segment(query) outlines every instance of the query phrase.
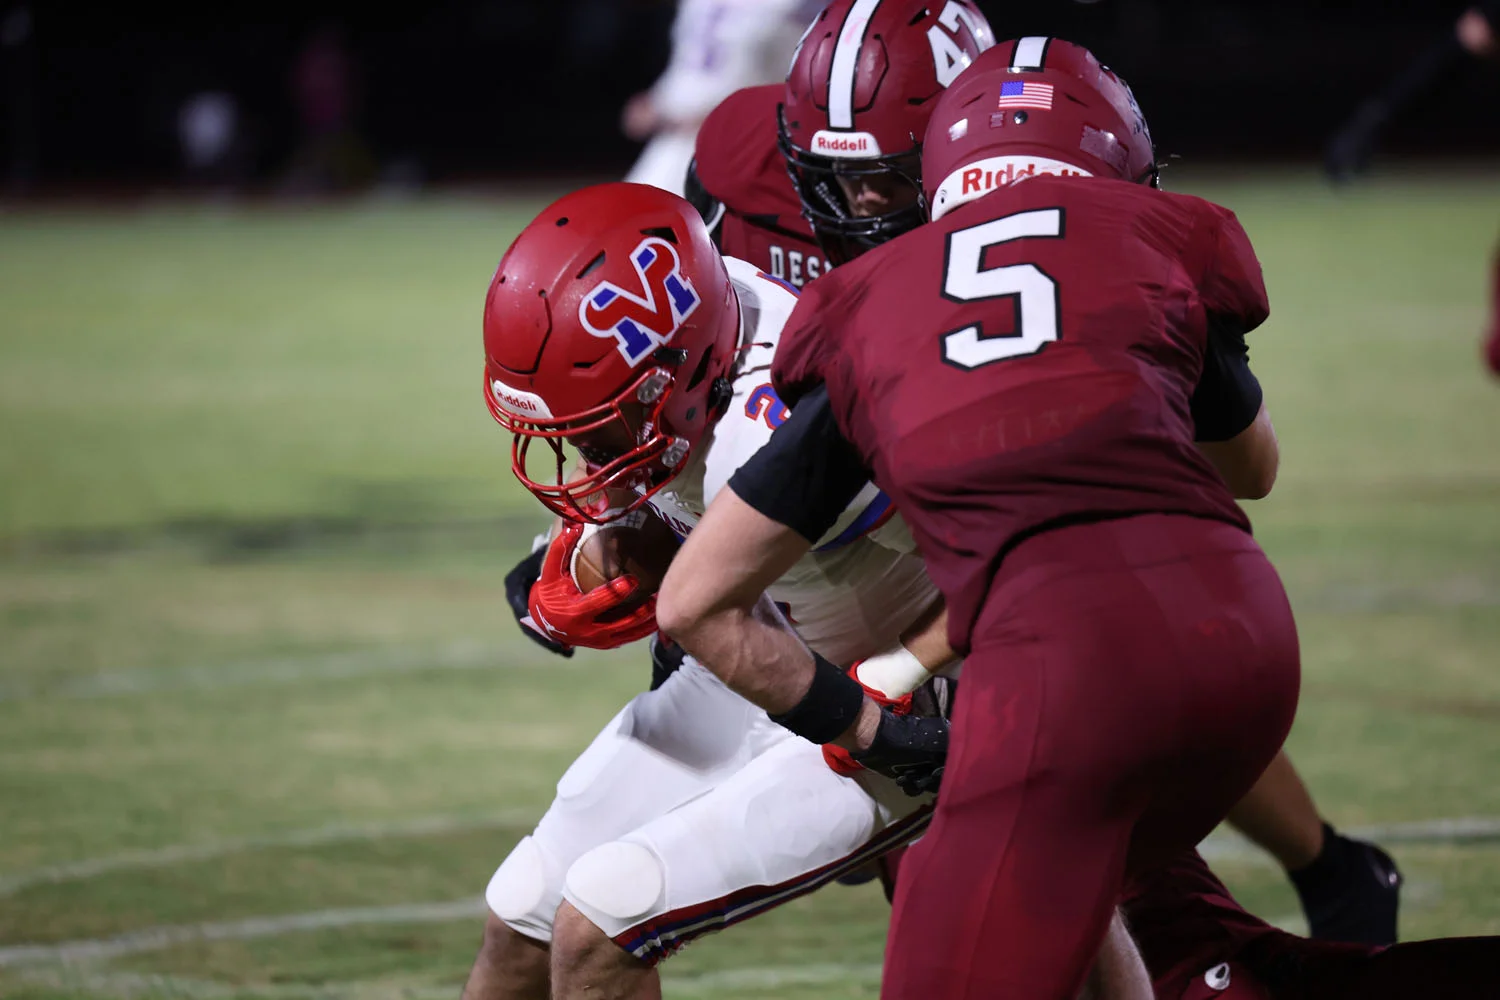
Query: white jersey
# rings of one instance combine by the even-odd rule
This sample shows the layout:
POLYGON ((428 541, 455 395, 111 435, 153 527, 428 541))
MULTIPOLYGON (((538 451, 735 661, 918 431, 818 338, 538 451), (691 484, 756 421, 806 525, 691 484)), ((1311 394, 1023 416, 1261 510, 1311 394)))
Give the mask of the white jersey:
POLYGON ((687 168, 693 157, 699 124, 720 102, 739 89, 784 80, 799 38, 821 5, 807 0, 680 0, 672 31, 672 46, 668 66, 649 90, 656 112, 669 124, 651 137, 624 180, 651 185, 683 196, 687 168))
MULTIPOLYGON (((888 498, 873 484, 868 483, 831 529, 769 592, 811 647, 834 664, 846 665, 892 648, 904 630, 938 598, 905 524, 896 516, 888 498)), ((741 260, 725 258, 726 267, 739 299, 742 319, 741 354, 733 375, 733 396, 728 409, 687 469, 651 502, 680 534, 686 534, 734 472, 762 447, 789 412, 771 388, 770 365, 783 327, 797 302, 790 288, 741 260)))
POLYGON ((672 31, 672 45, 668 66, 652 87, 653 102, 664 117, 696 126, 722 100, 740 88, 783 80, 798 39, 816 10, 804 0, 680 0, 672 31))
MULTIPOLYGON (((780 726, 690 656, 663 683, 633 698, 561 777, 550 809, 496 870, 486 890, 487 905, 514 933, 549 942, 558 908, 565 900, 628 953, 651 965, 695 938, 767 910, 846 875, 921 833, 931 816, 931 796, 912 799, 880 774, 841 775, 829 768, 821 749, 780 726)), ((906 532, 879 491, 868 485, 827 536, 771 589, 811 646, 841 666, 886 650, 937 596, 906 532)), ((770 361, 796 298, 787 287, 740 260, 725 259, 741 307, 741 355, 734 369, 732 405, 685 471, 651 501, 684 535, 737 468, 754 454, 787 414, 768 381, 770 361)))

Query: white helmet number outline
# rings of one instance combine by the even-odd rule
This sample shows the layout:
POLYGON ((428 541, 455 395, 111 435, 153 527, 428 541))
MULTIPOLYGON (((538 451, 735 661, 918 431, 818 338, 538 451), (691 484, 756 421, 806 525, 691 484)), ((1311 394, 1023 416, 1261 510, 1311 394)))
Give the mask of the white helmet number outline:
POLYGON ((961 27, 967 28, 981 53, 994 45, 994 37, 987 24, 977 19, 970 10, 954 0, 948 0, 936 23, 929 27, 927 36, 932 53, 937 82, 944 88, 948 88, 961 72, 971 64, 972 58, 959 43, 958 36, 961 27))

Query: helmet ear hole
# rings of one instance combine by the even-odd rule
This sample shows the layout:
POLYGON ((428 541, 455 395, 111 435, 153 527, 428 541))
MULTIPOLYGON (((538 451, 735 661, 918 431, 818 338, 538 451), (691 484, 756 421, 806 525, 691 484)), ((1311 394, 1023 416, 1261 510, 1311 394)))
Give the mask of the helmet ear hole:
POLYGON ((727 377, 721 376, 714 379, 709 390, 707 403, 710 420, 716 420, 722 417, 727 411, 733 396, 732 384, 727 377))
POLYGON ((704 352, 699 364, 688 381, 686 388, 690 391, 702 382, 708 371, 715 352, 711 349, 704 352))
POLYGON ((674 245, 679 245, 679 240, 675 231, 669 227, 663 226, 661 227, 654 227, 644 228, 640 230, 641 234, 647 236, 656 237, 674 245))

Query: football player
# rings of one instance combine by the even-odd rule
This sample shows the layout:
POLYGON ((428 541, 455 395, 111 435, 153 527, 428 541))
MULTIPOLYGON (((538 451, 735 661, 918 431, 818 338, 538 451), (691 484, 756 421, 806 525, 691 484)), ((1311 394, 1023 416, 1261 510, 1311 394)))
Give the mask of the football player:
POLYGON ((993 31, 982 13, 968 0, 836 0, 821 11, 806 30, 784 83, 739 90, 712 111, 700 132, 687 183, 689 200, 701 209, 724 253, 750 261, 799 288, 828 269, 925 221, 920 205, 920 138, 937 97, 978 54, 994 44, 993 31))
POLYGON ((633 96, 622 111, 621 127, 628 138, 647 142, 625 180, 653 185, 682 195, 686 167, 693 156, 694 136, 707 113, 730 93, 742 87, 778 80, 784 70, 798 36, 816 10, 811 0, 679 0, 672 28, 671 53, 667 67, 649 89, 633 96))
MULTIPOLYGON (((735 470, 788 416, 770 384, 769 366, 795 297, 784 285, 741 261, 721 258, 691 205, 656 188, 622 183, 583 189, 549 206, 515 239, 493 276, 485 307, 485 395, 493 416, 513 434, 513 472, 562 522, 528 598, 531 616, 556 642, 610 648, 654 632, 651 599, 621 615, 640 585, 627 575, 583 594, 568 569, 587 524, 642 516, 647 505, 685 534, 735 470), (565 443, 584 459, 576 471, 565 458, 565 443)), ((621 996, 660 996, 655 963, 697 936, 731 925, 826 884, 918 834, 929 820, 931 795, 907 796, 888 778, 859 767, 830 768, 819 745, 797 738, 689 658, 626 706, 562 776, 551 808, 497 869, 485 893, 492 914, 464 995, 472 997, 621 996)), ((832 661, 872 667, 908 656, 899 641, 930 629, 938 596, 888 500, 873 486, 860 492, 807 555, 769 589, 812 646, 832 661)))
MULTIPOLYGON (((836 265, 915 227, 927 218, 921 204, 920 140, 937 97, 979 53, 994 45, 993 31, 981 12, 966 0, 948 0, 940 5, 923 0, 835 0, 808 26, 785 83, 738 90, 712 112, 702 128, 686 188, 724 253, 748 261, 799 288, 836 265)), ((1291 878, 1314 938, 1389 944, 1396 939, 1400 876, 1392 859, 1377 846, 1344 836, 1324 821, 1290 760, 1282 753, 1228 818, 1232 825, 1274 856, 1291 878)))
POLYGON ((1500 937, 1443 938, 1380 946, 1312 940, 1284 932, 1245 912, 1195 852, 1187 852, 1128 889, 1123 913, 1151 971, 1156 1000, 1465 1000, 1495 992, 1495 957, 1500 954, 1500 937))
POLYGON ((772 363, 777 386, 801 403, 767 448, 737 472, 673 562, 657 605, 660 627, 796 734, 857 749, 879 743, 893 724, 852 678, 773 624, 747 614, 766 583, 804 553, 828 515, 873 473, 906 515, 946 603, 951 647, 965 656, 964 694, 956 706, 953 749, 934 825, 908 856, 897 892, 882 991, 888 997, 1077 996, 1126 882, 1193 848, 1249 790, 1277 754, 1294 718, 1300 670, 1295 625, 1278 577, 1253 539, 1235 496, 1263 496, 1275 475, 1276 439, 1242 346, 1269 311, 1257 259, 1233 213, 1199 199, 1160 192, 1150 132, 1128 87, 1081 46, 1032 36, 991 48, 939 99, 922 143, 923 192, 934 221, 841 266, 808 288, 772 363))
MULTIPOLYGON (((918 142, 937 96, 980 53, 995 43, 986 17, 968 0, 946 0, 941 5, 925 0, 836 0, 820 12, 803 34, 785 83, 739 90, 714 109, 698 135, 696 158, 687 178, 687 199, 698 208, 722 253, 750 262, 799 289, 832 266, 921 223, 918 142), (840 86, 850 95, 847 121, 829 103, 837 59, 840 86)), ((850 884, 878 874, 890 896, 900 849, 883 856, 871 869, 839 879, 850 884)))

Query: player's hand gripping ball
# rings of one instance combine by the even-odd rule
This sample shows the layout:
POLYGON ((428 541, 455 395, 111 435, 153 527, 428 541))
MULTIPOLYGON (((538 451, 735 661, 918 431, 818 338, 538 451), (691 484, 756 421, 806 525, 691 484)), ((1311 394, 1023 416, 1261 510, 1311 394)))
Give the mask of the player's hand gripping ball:
POLYGON ((572 657, 574 650, 572 646, 552 640, 531 624, 530 597, 532 589, 539 578, 550 540, 548 535, 539 536, 538 545, 531 553, 521 559, 507 574, 504 581, 507 600, 523 634, 550 652, 568 658, 572 657))
POLYGON ((528 625, 557 644, 602 649, 614 648, 645 637, 655 631, 655 596, 679 542, 663 519, 644 508, 602 525, 563 522, 546 551, 540 575, 530 591, 528 625))

